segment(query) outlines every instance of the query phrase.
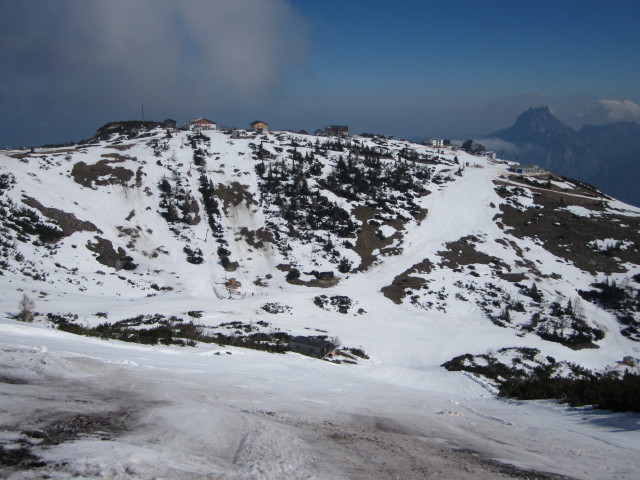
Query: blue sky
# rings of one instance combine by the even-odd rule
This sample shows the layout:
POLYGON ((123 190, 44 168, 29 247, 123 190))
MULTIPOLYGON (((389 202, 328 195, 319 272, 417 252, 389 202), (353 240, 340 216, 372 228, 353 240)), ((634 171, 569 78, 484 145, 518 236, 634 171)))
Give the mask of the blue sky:
POLYGON ((148 119, 174 118, 182 123, 200 115, 228 126, 246 127, 252 120, 263 119, 276 129, 314 130, 330 123, 348 124, 354 133, 373 132, 408 138, 479 136, 511 125, 517 115, 530 106, 548 105, 561 120, 573 127, 619 120, 640 120, 640 1, 473 1, 239 0, 230 1, 192 0, 177 3, 169 0, 23 0, 0 0, 0 146, 60 142, 86 138, 107 121, 140 118, 142 101, 148 119))
POLYGON ((442 135, 481 134, 510 124, 517 114, 529 106, 548 103, 564 121, 577 128, 587 121, 600 123, 609 119, 597 114, 600 99, 628 100, 638 104, 640 89, 639 34, 640 7, 638 2, 515 2, 511 1, 403 2, 361 2, 311 2, 299 0, 293 4, 310 22, 312 34, 309 49, 309 77, 306 87, 312 92, 328 89, 342 108, 366 109, 376 116, 385 116, 385 111, 393 112, 399 125, 411 136, 420 134, 410 126, 413 121, 422 121, 430 131, 439 130, 429 112, 442 119, 442 135), (406 121, 401 118, 407 112, 406 121))

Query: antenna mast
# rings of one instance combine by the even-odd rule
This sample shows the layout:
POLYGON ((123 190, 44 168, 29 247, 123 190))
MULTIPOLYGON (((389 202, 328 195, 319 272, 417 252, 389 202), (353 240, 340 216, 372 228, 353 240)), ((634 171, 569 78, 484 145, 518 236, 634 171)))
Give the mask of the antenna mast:
POLYGON ((144 122, 144 104, 142 100, 141 101, 141 109, 142 119, 144 122))

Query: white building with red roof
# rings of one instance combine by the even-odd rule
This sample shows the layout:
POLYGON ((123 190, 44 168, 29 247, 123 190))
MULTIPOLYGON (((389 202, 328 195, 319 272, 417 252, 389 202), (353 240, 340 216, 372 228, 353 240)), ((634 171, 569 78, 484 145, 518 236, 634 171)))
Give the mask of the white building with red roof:
POLYGON ((217 130, 217 123, 203 118, 199 118, 194 120, 188 124, 191 131, 213 130, 217 130))

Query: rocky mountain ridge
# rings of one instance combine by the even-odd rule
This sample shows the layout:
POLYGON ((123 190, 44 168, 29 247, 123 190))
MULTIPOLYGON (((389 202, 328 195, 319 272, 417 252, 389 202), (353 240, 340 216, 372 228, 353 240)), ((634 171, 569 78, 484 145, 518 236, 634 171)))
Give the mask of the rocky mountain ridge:
POLYGON ((640 177, 640 124, 633 122, 618 122, 601 125, 586 125, 577 131, 566 125, 556 118, 547 106, 530 108, 519 116, 512 127, 494 132, 484 137, 497 139, 511 143, 513 147, 505 147, 506 154, 511 157, 518 155, 523 163, 534 163, 560 174, 569 176, 596 185, 608 194, 635 205, 640 205, 637 182, 640 177))

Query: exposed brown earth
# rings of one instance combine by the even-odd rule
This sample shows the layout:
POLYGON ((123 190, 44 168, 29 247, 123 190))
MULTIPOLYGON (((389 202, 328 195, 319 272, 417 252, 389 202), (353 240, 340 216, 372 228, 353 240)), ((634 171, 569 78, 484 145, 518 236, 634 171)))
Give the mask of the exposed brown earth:
POLYGON ((524 187, 540 190, 544 189, 549 192, 568 193, 573 195, 577 195, 594 198, 595 199, 610 198, 600 192, 594 187, 579 181, 563 177, 559 177, 550 173, 545 173, 532 177, 519 174, 509 174, 508 177, 511 182, 519 183, 524 187), (565 188, 551 183, 551 180, 563 181, 576 187, 573 188, 565 188))
POLYGON ((262 227, 256 230, 250 230, 246 227, 242 227, 239 233, 244 236, 246 242, 251 246, 257 248, 264 248, 264 242, 275 243, 272 233, 268 230, 262 227))
POLYGON ((94 236, 95 243, 87 242, 86 247, 91 251, 97 254, 96 261, 104 265, 118 270, 126 267, 128 262, 127 253, 122 247, 118 247, 118 250, 116 251, 111 241, 97 236, 94 236))
POLYGON ((101 157, 105 158, 114 159, 114 161, 123 162, 129 160, 131 160, 136 161, 137 159, 128 155, 122 155, 118 153, 110 153, 106 154, 102 154, 101 157))
POLYGON ((522 211, 510 205, 500 205, 501 213, 496 216, 499 225, 517 238, 538 238, 542 243, 544 248, 556 256, 573 263, 577 267, 591 273, 602 272, 609 274, 616 272, 625 273, 624 263, 640 264, 640 219, 618 214, 604 206, 601 199, 578 197, 561 192, 537 189, 534 196, 534 201, 537 207, 522 211), (587 245, 595 239, 631 242, 631 246, 607 252, 598 252, 587 245), (575 215, 564 208, 571 205, 576 205, 593 211, 594 215, 589 217, 575 215))
POLYGON ((407 270, 394 278, 391 284, 381 289, 383 295, 397 304, 401 304, 405 294, 405 289, 419 289, 428 283, 425 279, 418 277, 412 276, 412 274, 428 274, 433 270, 434 266, 432 262, 428 259, 424 259, 407 270))
POLYGON ((236 207, 244 202, 248 206, 253 205, 257 205, 253 194, 250 192, 248 187, 237 182, 232 182, 228 185, 222 184, 217 185, 214 191, 216 197, 222 200, 222 208, 227 215, 231 206, 236 207))
POLYGON ((118 184, 127 187, 128 183, 134 176, 134 172, 126 168, 118 166, 113 167, 109 164, 120 162, 118 161, 101 160, 91 166, 83 162, 79 162, 74 165, 72 169, 71 174, 75 182, 87 188, 95 188, 95 186, 101 186, 118 184))
POLYGON ((377 234, 380 226, 373 223, 369 223, 369 220, 373 220, 375 215, 379 213, 376 209, 365 206, 357 206, 353 211, 355 218, 362 223, 357 236, 356 244, 353 249, 361 257, 361 263, 354 271, 354 273, 366 271, 377 260, 378 256, 373 254, 376 249, 380 250, 381 254, 387 253, 388 254, 398 253, 398 249, 386 249, 396 241, 402 238, 402 232, 406 224, 397 218, 389 221, 374 220, 382 225, 388 225, 397 230, 392 236, 386 238, 380 239, 377 234))
POLYGON ((438 255, 443 259, 438 266, 449 268, 454 270, 458 269, 462 266, 477 264, 492 265, 497 268, 511 271, 510 266, 505 263, 500 259, 476 250, 475 244, 483 241, 474 235, 470 235, 453 242, 446 243, 447 251, 438 251, 438 255))
POLYGON ((129 149, 135 144, 132 143, 130 144, 114 144, 106 146, 105 148, 113 149, 121 151, 129 149))
MULTIPOLYGON (((319 279, 315 278, 311 280, 303 280, 299 278, 286 279, 287 282, 293 285, 303 286, 317 288, 329 288, 334 286, 339 283, 340 279, 335 277, 328 279, 319 279)), ((291 265, 287 264, 280 264, 275 267, 279 270, 283 272, 288 272, 293 269, 291 265)))
POLYGON ((76 218, 73 214, 54 208, 45 207, 39 202, 33 198, 24 196, 23 201, 24 204, 38 210, 46 217, 56 222, 59 227, 65 236, 69 236, 75 232, 84 231, 90 231, 102 233, 93 223, 86 221, 82 221, 76 218))
POLYGON ((511 267, 499 258, 479 251, 475 248, 475 244, 482 243, 482 240, 472 234, 453 242, 446 243, 447 251, 438 251, 438 255, 443 259, 438 266, 449 268, 456 271, 460 271, 462 267, 477 264, 487 265, 491 267, 493 274, 505 280, 512 282, 518 282, 527 277, 522 273, 511 273, 511 267))

